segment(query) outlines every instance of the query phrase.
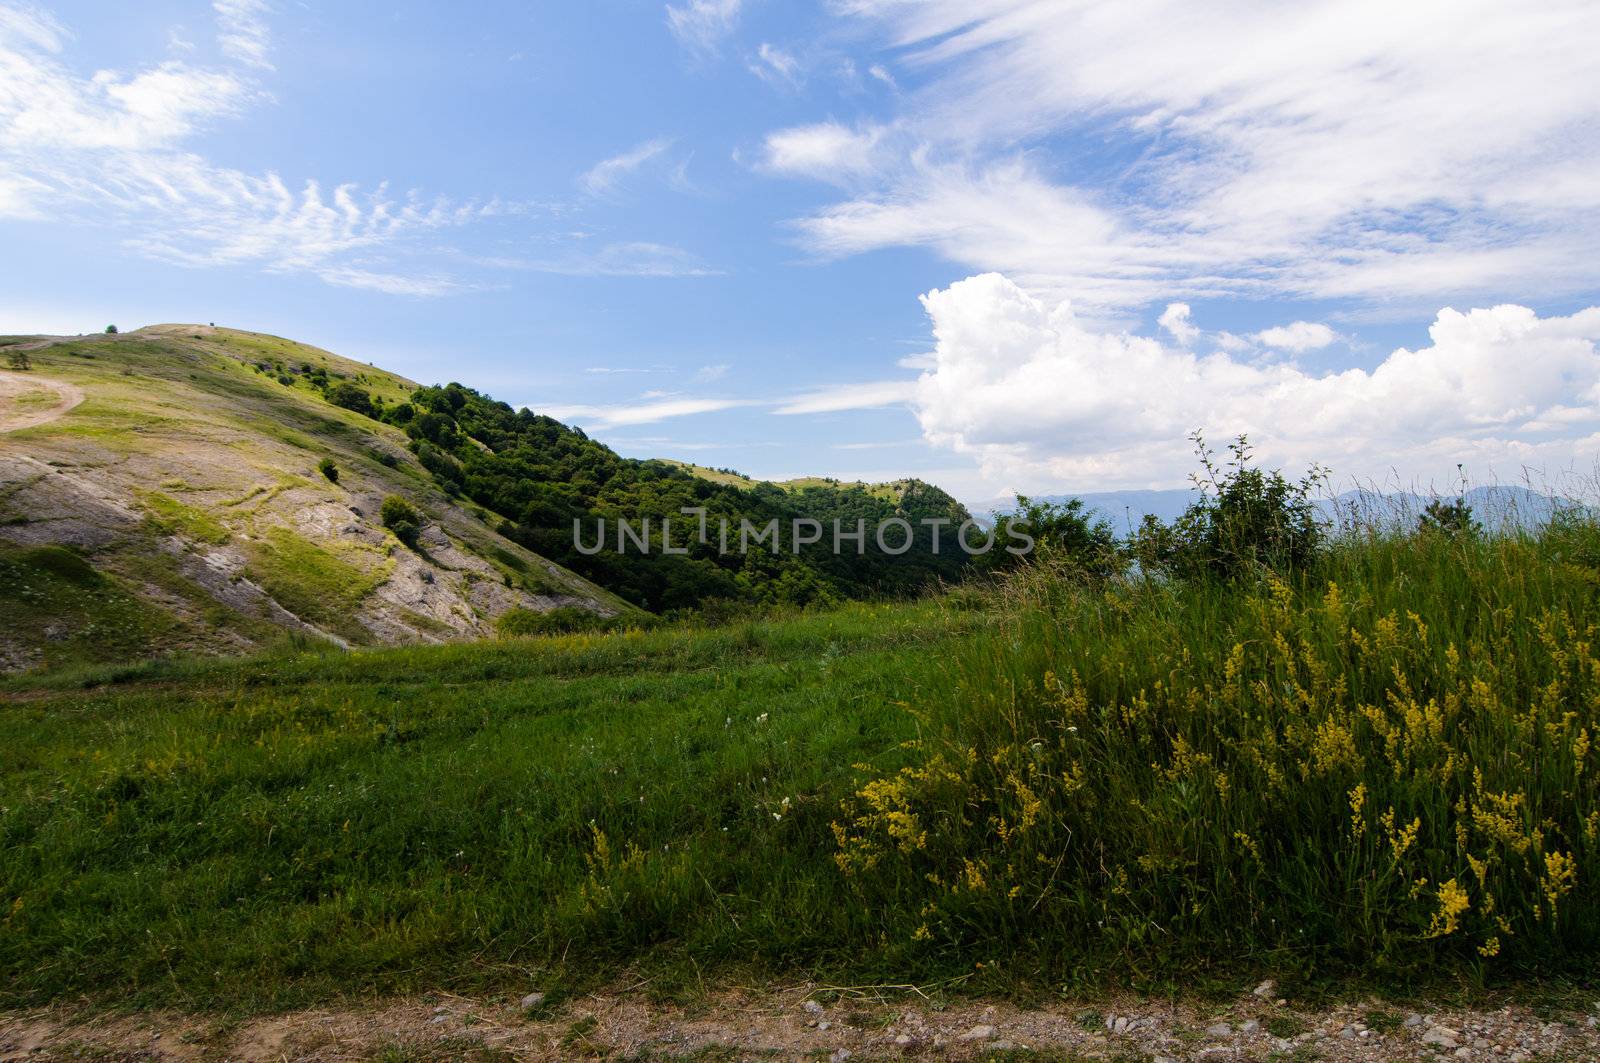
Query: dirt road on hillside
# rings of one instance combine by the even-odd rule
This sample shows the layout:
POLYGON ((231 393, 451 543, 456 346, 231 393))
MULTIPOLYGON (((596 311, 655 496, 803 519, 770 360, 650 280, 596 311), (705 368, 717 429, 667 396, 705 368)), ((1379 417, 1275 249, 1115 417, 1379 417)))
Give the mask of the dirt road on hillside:
POLYGON ((82 402, 86 396, 81 389, 71 384, 36 375, 31 371, 0 371, 0 433, 9 432, 50 422, 57 419, 82 402))

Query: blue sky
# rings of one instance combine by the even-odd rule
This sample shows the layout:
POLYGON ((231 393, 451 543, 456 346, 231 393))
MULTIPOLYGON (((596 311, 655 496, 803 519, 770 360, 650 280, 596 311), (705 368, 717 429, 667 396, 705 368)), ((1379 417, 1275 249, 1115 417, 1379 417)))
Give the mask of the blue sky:
POLYGON ((453 379, 580 424, 627 455, 676 457, 762 476, 926 477, 979 504, 1006 493, 1182 485, 1190 430, 1249 431, 1269 461, 1327 463, 1341 477, 1443 484, 1463 461, 1477 478, 1558 480, 1591 474, 1600 451, 1600 322, 1592 250, 1600 225, 1599 17, 1591 5, 1421 4, 1400 16, 1384 5, 1086 4, 1054 0, 647 0, 455 5, 262 0, 0 3, 0 330, 56 332, 196 319, 288 335, 431 382, 453 379))

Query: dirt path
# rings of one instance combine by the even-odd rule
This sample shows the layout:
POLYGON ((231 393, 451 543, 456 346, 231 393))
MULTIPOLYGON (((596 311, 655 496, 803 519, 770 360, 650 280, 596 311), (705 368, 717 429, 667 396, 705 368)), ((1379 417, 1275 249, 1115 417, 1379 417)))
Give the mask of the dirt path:
POLYGON ((50 422, 60 417, 83 401, 85 396, 81 389, 71 384, 36 375, 31 371, 0 371, 0 433, 13 431, 50 422))
POLYGON ((913 992, 830 989, 813 985, 723 992, 689 1006, 655 1003, 639 992, 574 998, 551 1007, 515 996, 477 999, 441 994, 341 1009, 307 1011, 243 1020, 162 1012, 118 1014, 69 1008, 0 1014, 0 1062, 86 1058, 128 1060, 491 1060, 648 1059, 873 1061, 906 1059, 1105 1060, 1389 1060, 1574 1061, 1600 1058, 1596 1011, 1570 999, 1559 1006, 1409 1009, 1370 1001, 1303 1009, 1275 998, 1269 983, 1233 1002, 1175 1003, 1125 998, 1023 1010, 1009 1004, 960 1001, 945 1004, 913 992))

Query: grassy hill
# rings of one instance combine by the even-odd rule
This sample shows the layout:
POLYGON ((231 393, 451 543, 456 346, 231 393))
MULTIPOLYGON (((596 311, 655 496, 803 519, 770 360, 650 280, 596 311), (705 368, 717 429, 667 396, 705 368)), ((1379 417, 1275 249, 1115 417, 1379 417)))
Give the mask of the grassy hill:
POLYGON ((204 326, 162 324, 119 335, 60 338, 0 337, 0 354, 24 352, 33 368, 0 373, 0 669, 91 660, 125 660, 172 650, 241 651, 293 633, 354 646, 489 635, 498 617, 513 609, 577 608, 608 616, 630 611, 616 596, 496 533, 480 508, 448 498, 411 452, 401 431, 329 402, 320 383, 349 383, 386 402, 401 403, 418 385, 392 374, 281 338, 204 326), (416 550, 403 545, 380 523, 380 505, 389 494, 407 499, 424 518, 416 550), (337 483, 318 468, 326 460, 334 464, 337 483))

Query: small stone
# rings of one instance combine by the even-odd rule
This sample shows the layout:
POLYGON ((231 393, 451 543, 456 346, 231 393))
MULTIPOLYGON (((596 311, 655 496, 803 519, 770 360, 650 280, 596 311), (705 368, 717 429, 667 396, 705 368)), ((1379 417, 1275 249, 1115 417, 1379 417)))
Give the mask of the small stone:
POLYGON ((1463 1046, 1455 1050, 1455 1057, 1462 1059, 1469 1059, 1472 1055, 1472 1050, 1465 1046, 1463 1046))
POLYGON ((1251 1034, 1255 1033, 1260 1029, 1260 1025, 1258 1021, 1252 1019, 1247 1021, 1241 1025, 1240 1030, 1241 1034, 1251 1034))
POLYGON ((991 1047, 994 1051, 1003 1053, 1015 1050, 1018 1046, 1009 1041, 999 1040, 992 1043, 991 1047))
POLYGON ((993 1036, 995 1032, 993 1025, 979 1024, 974 1026, 960 1036, 960 1040, 967 1041, 985 1040, 993 1036))
POLYGON ((813 1016, 820 1016, 824 1011, 823 1006, 818 1002, 814 1000, 805 1000, 801 1006, 804 1011, 813 1016))
POLYGON ((1404 1026, 1408 1028, 1413 1028, 1422 1025, 1424 1020, 1421 1015, 1413 1012, 1407 1015, 1404 1021, 1404 1026))
POLYGON ((902 1033, 895 1037, 894 1042, 898 1046, 905 1047, 914 1043, 914 1038, 907 1034, 902 1033))
POLYGON ((521 998, 520 1002, 520 1007, 524 1010, 529 1010, 541 1006, 547 998, 544 992, 535 991, 528 994, 521 998))
POLYGON ((1220 1022, 1207 1027, 1206 1032, 1209 1036, 1220 1038, 1225 1038, 1231 1036, 1233 1032, 1232 1028, 1227 1022, 1220 1022))
POLYGON ((444 1014, 448 1009, 444 1006, 438 1006, 433 1009, 433 1015, 439 1015, 444 1014))
POLYGON ((430 1020, 430 1024, 440 1024, 448 1020, 448 1015, 435 1015, 430 1020))
POLYGON ((1339 1035, 1340 1039, 1352 1040, 1356 1038, 1356 1032, 1352 1026, 1347 1025, 1340 1030, 1339 1035))
POLYGON ((1265 999, 1271 998, 1275 995, 1276 989, 1276 985, 1273 980, 1269 979, 1260 983, 1253 991, 1253 995, 1265 999))
POLYGON ((853 1054, 849 1049, 841 1048, 831 1054, 829 1058, 831 1063, 843 1063, 851 1058, 853 1054))
POLYGON ((1117 1034, 1122 1034, 1127 1032, 1131 1026, 1128 1018, 1119 1016, 1115 1021, 1113 1028, 1113 1032, 1117 1034))
POLYGON ((1458 1031, 1448 1027, 1436 1025, 1429 1028, 1421 1037, 1422 1043, 1449 1049, 1458 1048, 1460 1035, 1458 1031))
POLYGON ((1155 1055, 1152 1059, 1151 1063, 1178 1063, 1178 1061, 1173 1057, 1165 1055, 1155 1055))
POLYGON ((827 1020, 819 1020, 814 1024, 818 1030, 825 1031, 831 1028, 831 1022, 827 1020))

